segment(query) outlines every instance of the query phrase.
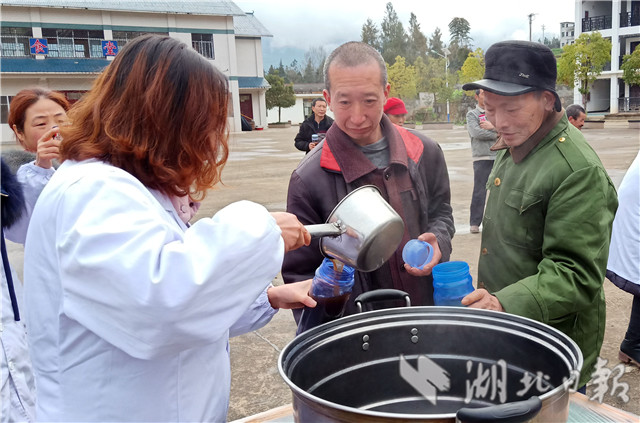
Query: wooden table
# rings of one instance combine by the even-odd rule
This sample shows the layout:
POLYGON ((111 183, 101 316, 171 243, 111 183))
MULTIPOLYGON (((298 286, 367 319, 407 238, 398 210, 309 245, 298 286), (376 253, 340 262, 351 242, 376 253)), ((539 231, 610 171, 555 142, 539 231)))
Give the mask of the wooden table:
MULTIPOLYGON (((588 396, 578 393, 572 393, 570 399, 569 423, 607 422, 624 423, 640 423, 640 417, 608 405, 589 400, 588 396)), ((258 414, 237 420, 231 423, 290 423, 294 422, 292 404, 284 405, 258 414)))

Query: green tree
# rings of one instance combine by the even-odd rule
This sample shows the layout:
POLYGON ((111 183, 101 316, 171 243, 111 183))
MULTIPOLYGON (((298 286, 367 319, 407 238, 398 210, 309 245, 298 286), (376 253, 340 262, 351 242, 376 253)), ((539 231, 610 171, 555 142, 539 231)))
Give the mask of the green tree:
POLYGON ((302 82, 303 76, 296 58, 294 59, 290 65, 285 68, 286 75, 285 80, 290 83, 297 83, 302 82))
POLYGON ((415 14, 411 12, 409 23, 409 33, 407 55, 406 59, 409 63, 413 63, 417 57, 421 57, 425 60, 427 56, 428 40, 421 30, 415 14))
POLYGON ((380 52, 382 50, 380 40, 380 36, 379 31, 376 25, 369 17, 362 28, 361 35, 361 41, 371 46, 380 52))
POLYGON ((428 82, 430 78, 429 72, 428 61, 431 59, 424 59, 421 57, 417 57, 413 65, 415 74, 416 86, 416 90, 418 93, 423 92, 428 92, 428 82))
POLYGON ((429 54, 431 58, 436 58, 439 56, 434 52, 441 52, 445 46, 444 45, 441 38, 442 36, 440 29, 436 27, 429 41, 429 54))
POLYGON ((286 71, 281 58, 279 65, 279 66, 277 69, 278 73, 281 77, 285 78, 285 80, 287 83, 286 78, 286 71))
POLYGON ((602 37, 598 31, 591 33, 583 33, 575 40, 574 44, 564 46, 562 55, 558 61, 558 82, 573 88, 577 85, 579 91, 582 95, 582 102, 585 109, 590 89, 597 78, 602 72, 605 66, 611 59, 611 41, 602 37))
POLYGON ((417 96, 416 85, 416 74, 413 66, 406 64, 406 59, 400 56, 396 56, 394 64, 390 66, 387 64, 388 79, 391 87, 389 96, 407 99, 413 99, 417 96))
POLYGON ((314 83, 323 82, 323 69, 327 56, 324 46, 312 46, 305 54, 305 66, 303 74, 303 81, 305 82, 314 83))
POLYGON ((449 70, 454 73, 460 70, 468 56, 472 51, 469 47, 459 45, 457 41, 453 41, 448 47, 450 54, 448 55, 449 61, 449 70))
POLYGON ((386 6, 386 12, 381 25, 381 45, 382 49, 381 53, 386 63, 392 63, 396 56, 400 56, 405 57, 407 48, 407 35, 401 22, 391 2, 388 2, 386 6))
POLYGON ((623 70, 623 74, 622 78, 626 84, 631 85, 640 85, 640 45, 635 48, 635 49, 632 53, 623 56, 623 62, 620 68, 623 70))
MULTIPOLYGON (((483 51, 481 48, 477 48, 474 52, 470 52, 467 58, 458 72, 459 81, 463 84, 479 80, 483 78, 485 68, 483 51)), ((471 96, 475 94, 471 91, 467 91, 465 95, 471 96)))
POLYGON ((450 44, 455 43, 459 46, 464 47, 470 47, 470 43, 472 39, 469 35, 470 29, 470 25, 468 21, 464 18, 454 17, 448 25, 450 33, 450 44))
POLYGON ((285 84, 284 78, 282 78, 277 72, 273 74, 265 76, 270 86, 265 95, 266 99, 266 105, 267 109, 278 107, 278 122, 281 122, 281 108, 287 108, 292 106, 295 104, 296 100, 292 84, 285 84))

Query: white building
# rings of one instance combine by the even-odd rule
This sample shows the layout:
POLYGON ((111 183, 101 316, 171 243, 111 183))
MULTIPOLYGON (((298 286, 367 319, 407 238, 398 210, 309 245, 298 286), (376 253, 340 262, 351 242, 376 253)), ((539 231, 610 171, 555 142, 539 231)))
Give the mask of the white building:
POLYGON ((198 51, 229 78, 231 91, 229 122, 231 131, 241 131, 241 114, 252 117, 257 127, 267 127, 267 113, 265 103, 265 93, 269 86, 264 78, 261 37, 272 36, 252 13, 246 14, 230 0, 173 1, 146 0, 2 0, 0 62, 1 138, 2 143, 14 143, 13 133, 6 123, 11 97, 24 88, 36 85, 63 92, 71 102, 81 97, 112 57, 105 57, 102 41, 116 40, 119 50, 132 38, 145 33, 157 33, 167 35, 180 40, 198 51), (48 43, 48 55, 30 53, 30 38, 46 39, 48 43))
MULTIPOLYGON (((296 103, 292 106, 288 108, 281 108, 279 121, 279 111, 277 107, 268 110, 267 114, 269 123, 285 122, 289 122, 293 125, 299 125, 312 114, 311 105, 314 99, 319 98, 323 98, 324 83, 298 83, 293 86, 296 99, 296 103)), ((333 112, 327 107, 327 115, 333 118, 333 112)))
MULTIPOLYGON (((575 16, 576 28, 576 39, 582 33, 598 31, 605 37, 612 40, 611 63, 598 78, 591 90, 587 108, 588 112, 608 112, 612 114, 623 112, 640 112, 640 86, 628 86, 621 78, 622 74, 620 67, 623 55, 632 53, 640 43, 640 0, 630 0, 586 1, 582 0, 576 2, 575 16)), ((581 96, 576 88, 574 98, 576 103, 581 103, 581 96)))
POLYGON ((569 44, 573 44, 575 39, 575 26, 574 22, 560 22, 560 47, 564 47, 564 46, 569 44))

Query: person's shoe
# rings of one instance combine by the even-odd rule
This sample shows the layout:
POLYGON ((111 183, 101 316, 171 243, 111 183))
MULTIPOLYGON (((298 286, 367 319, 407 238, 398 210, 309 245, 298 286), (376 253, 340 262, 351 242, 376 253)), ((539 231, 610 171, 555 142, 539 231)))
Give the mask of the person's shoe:
POLYGON ((480 232, 479 226, 475 225, 471 225, 473 226, 470 226, 470 233, 474 233, 475 234, 480 232))
POLYGON ((632 363, 639 367, 640 367, 640 343, 636 343, 635 345, 630 341, 625 338, 622 342, 620 346, 620 350, 618 354, 619 360, 625 363, 632 363))

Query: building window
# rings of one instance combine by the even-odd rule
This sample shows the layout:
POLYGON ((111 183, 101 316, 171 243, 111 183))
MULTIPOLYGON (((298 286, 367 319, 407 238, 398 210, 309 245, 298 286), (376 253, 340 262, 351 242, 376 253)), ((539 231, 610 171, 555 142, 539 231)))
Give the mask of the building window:
POLYGON ((26 57, 30 55, 29 37, 32 37, 32 28, 8 27, 3 26, 1 29, 0 48, 0 52, 3 57, 26 57))
POLYGON ((122 49, 126 44, 128 42, 132 40, 137 37, 148 34, 155 34, 159 35, 168 36, 168 32, 153 32, 131 31, 114 31, 112 32, 113 36, 113 40, 118 42, 118 49, 122 49))
POLYGON ((49 51, 48 57, 75 58, 103 58, 101 42, 104 38, 103 30, 84 30, 64 29, 42 28, 42 37, 47 38, 49 51))
POLYGON ((12 97, 10 96, 0 96, 0 123, 4 124, 8 124, 9 107, 12 97))
POLYGON ((208 59, 215 59, 214 53, 213 34, 208 34, 192 33, 192 45, 195 50, 203 56, 208 59))

